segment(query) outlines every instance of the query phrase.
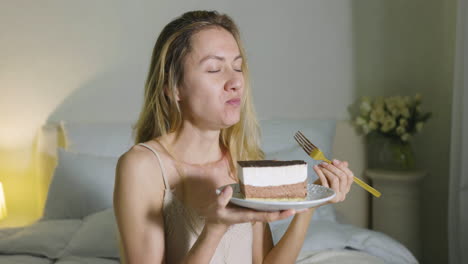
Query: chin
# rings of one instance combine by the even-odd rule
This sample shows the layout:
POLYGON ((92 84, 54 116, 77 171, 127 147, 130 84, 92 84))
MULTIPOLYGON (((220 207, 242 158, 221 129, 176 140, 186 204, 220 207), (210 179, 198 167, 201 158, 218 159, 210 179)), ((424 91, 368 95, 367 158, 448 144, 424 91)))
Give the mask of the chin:
POLYGON ((240 116, 235 117, 231 118, 230 118, 223 120, 222 124, 222 128, 227 128, 232 126, 236 124, 240 121, 240 116))

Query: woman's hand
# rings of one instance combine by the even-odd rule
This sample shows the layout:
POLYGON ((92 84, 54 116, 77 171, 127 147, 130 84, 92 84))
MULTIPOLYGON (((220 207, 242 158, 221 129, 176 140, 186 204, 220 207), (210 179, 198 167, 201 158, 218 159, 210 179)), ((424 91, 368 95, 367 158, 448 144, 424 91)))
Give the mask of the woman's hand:
POLYGON ((202 208, 198 208, 201 215, 205 217, 205 225, 215 226, 222 229, 234 224, 249 222, 270 222, 286 218, 295 214, 295 210, 289 210, 269 212, 261 212, 229 204, 230 199, 233 193, 232 187, 228 186, 222 190, 222 191, 213 202, 208 204, 202 208))
MULTIPOLYGON (((309 226, 314 225, 310 222, 316 207, 313 207, 306 210, 302 213, 296 215, 288 227, 286 232, 280 240, 275 246, 271 245, 271 248, 263 260, 263 263, 294 263, 298 256, 305 240, 309 226)), ((332 164, 324 163, 313 167, 319 178, 315 183, 331 188, 335 191, 336 196, 327 203, 335 203, 343 201, 350 189, 354 177, 351 170, 349 170, 347 162, 341 162, 337 160, 333 160, 332 164)))
POLYGON ((352 171, 348 168, 348 162, 345 161, 333 160, 334 161, 330 164, 324 162, 320 164, 313 167, 319 178, 318 180, 322 186, 328 187, 332 189, 336 192, 336 196, 329 203, 335 203, 340 202, 345 200, 346 196, 350 189, 353 182, 354 175, 352 171))

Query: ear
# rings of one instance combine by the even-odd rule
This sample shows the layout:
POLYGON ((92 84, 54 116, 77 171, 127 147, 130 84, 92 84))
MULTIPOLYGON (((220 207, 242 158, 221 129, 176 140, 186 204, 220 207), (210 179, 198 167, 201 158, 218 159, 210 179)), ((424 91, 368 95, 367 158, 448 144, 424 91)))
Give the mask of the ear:
POLYGON ((176 87, 174 92, 175 100, 178 102, 182 101, 180 100, 180 96, 179 87, 176 87))
POLYGON ((174 93, 171 91, 167 85, 164 85, 164 91, 165 95, 171 98, 174 96, 175 97, 174 99, 178 102, 180 101, 179 90, 178 86, 177 88, 176 86, 174 93))

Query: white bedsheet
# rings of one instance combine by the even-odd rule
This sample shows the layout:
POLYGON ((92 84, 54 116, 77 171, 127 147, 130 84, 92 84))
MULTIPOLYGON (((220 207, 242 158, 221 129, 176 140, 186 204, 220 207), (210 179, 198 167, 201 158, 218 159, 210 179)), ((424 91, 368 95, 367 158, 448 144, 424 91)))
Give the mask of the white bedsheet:
POLYGON ((120 262, 116 260, 100 258, 81 257, 73 256, 69 256, 56 261, 55 264, 119 264, 120 262))
POLYGON ((50 264, 54 263, 53 261, 47 258, 43 257, 32 256, 26 255, 0 255, 0 264, 50 264))
MULTIPOLYGON (((300 255, 304 258, 307 256, 311 259, 332 258, 334 254, 336 258, 340 259, 349 253, 348 257, 351 255, 356 255, 357 251, 368 254, 384 261, 384 263, 399 264, 412 264, 419 263, 407 248, 397 241, 382 233, 349 225, 328 221, 317 220, 319 221, 312 221, 309 227, 300 255), (353 249, 342 253, 338 253, 334 251, 326 252, 330 250, 344 250, 346 249, 353 249)), ((273 236, 273 240, 275 244, 279 241, 288 227, 288 223, 284 222, 270 224, 273 236)), ((302 263, 316 263, 308 261, 302 263)), ((366 263, 376 263, 374 262, 363 262, 366 263)), ((346 263, 355 263, 353 262, 343 262, 346 263)), ((362 255, 357 256, 362 258, 362 255)))
MULTIPOLYGON (((382 233, 326 220, 313 220, 310 225, 297 263, 380 263, 411 264, 418 263, 414 257, 402 244, 382 233)), ((57 246, 61 243, 70 241, 70 238, 64 240, 59 236, 53 236, 45 228, 32 227, 26 228, 0 230, 0 241, 15 234, 15 239, 10 239, 8 246, 17 250, 13 252, 0 252, 0 254, 19 254, 15 256, 0 255, 0 264, 16 263, 31 264, 51 264, 50 260, 45 258, 48 254, 37 250, 51 248, 55 242, 50 242, 53 237, 61 238, 56 241, 57 246), (48 241, 47 246, 37 243, 40 248, 31 248, 32 241, 39 241, 39 237, 43 237, 44 241, 48 241), (27 239, 34 235, 35 239, 27 239)), ((77 257, 60 254, 61 258, 55 263, 62 264, 111 264, 118 263, 117 261, 103 258, 77 257)), ((288 222, 279 221, 271 224, 274 244, 280 240, 288 226, 288 222)), ((63 228, 56 228, 51 231, 63 230, 63 228)))
POLYGON ((303 253, 298 257, 296 264, 352 264, 384 264, 385 262, 381 259, 377 257, 359 251, 351 250, 338 250, 327 250, 315 252, 303 253))
POLYGON ((87 257, 73 256, 69 256, 56 260, 55 261, 44 257, 33 256, 27 255, 23 255, 17 254, 19 255, 0 255, 0 264, 119 264, 120 262, 116 260, 111 259, 99 258, 87 257))

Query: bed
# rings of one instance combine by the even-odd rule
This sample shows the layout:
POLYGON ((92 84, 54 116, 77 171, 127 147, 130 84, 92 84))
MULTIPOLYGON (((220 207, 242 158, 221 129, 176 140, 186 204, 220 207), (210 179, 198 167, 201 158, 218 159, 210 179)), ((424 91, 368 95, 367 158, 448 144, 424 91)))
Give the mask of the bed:
MULTIPOLYGON (((44 201, 44 214, 36 223, 23 227, 0 229, 0 263, 45 264, 53 263, 58 264, 112 264, 119 263, 118 234, 112 207, 112 197, 115 166, 120 155, 132 146, 131 125, 126 123, 94 124, 60 122, 45 124, 41 131, 37 143, 41 166, 39 171, 40 187, 48 190, 46 197, 38 197, 44 201)), ((402 244, 386 235, 369 229, 369 207, 370 197, 365 191, 353 185, 350 195, 344 203, 335 206, 327 205, 319 208, 311 221, 305 242, 296 263, 418 263, 414 257, 402 244)), ((312 166, 317 162, 308 158, 294 141, 293 136, 296 131, 300 130, 323 150, 326 155, 349 161, 351 167, 357 176, 362 177, 365 165, 363 140, 347 121, 321 120, 278 120, 261 120, 263 138, 262 145, 268 159, 304 159, 312 166)), ((276 244, 286 230, 291 218, 269 224, 276 244)), ((309 181, 314 181, 316 177, 309 167, 309 181)))

